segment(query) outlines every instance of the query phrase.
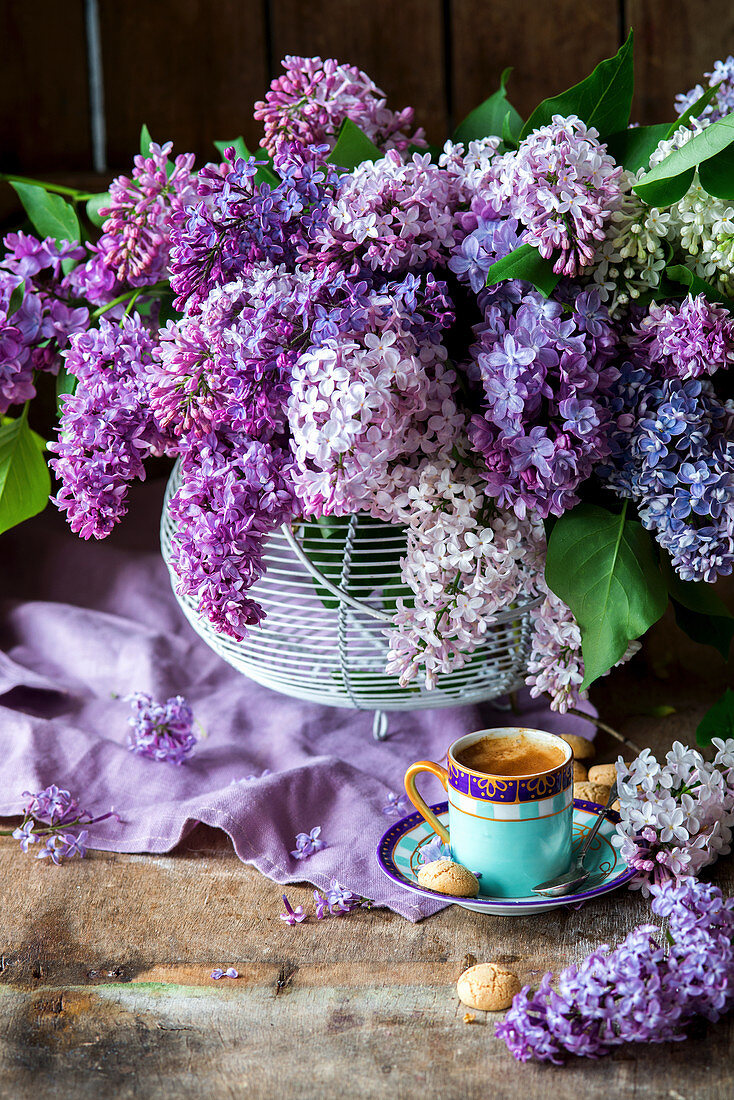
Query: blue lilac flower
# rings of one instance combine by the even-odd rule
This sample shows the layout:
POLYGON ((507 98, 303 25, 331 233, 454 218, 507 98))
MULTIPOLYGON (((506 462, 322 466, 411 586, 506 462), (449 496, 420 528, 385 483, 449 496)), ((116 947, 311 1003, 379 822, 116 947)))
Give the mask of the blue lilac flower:
POLYGON ((609 392, 608 405, 613 420, 610 463, 602 465, 598 472, 620 495, 636 501, 641 520, 669 555, 674 568, 684 580, 712 580, 732 572, 734 558, 734 412, 718 401, 710 382, 696 378, 658 378, 642 364, 642 356, 638 347, 632 359, 621 364, 620 376, 609 392))
POLYGON ((394 792, 389 792, 387 796, 387 801, 380 811, 387 816, 400 816, 408 812, 410 807, 410 802, 405 794, 398 794, 394 792))
POLYGON ((440 837, 434 836, 429 842, 421 847, 418 856, 419 863, 428 863, 443 859, 452 860, 453 858, 450 847, 443 842, 440 837))
POLYGON ((190 756, 198 740, 193 732, 193 711, 185 699, 179 695, 168 698, 165 703, 155 702, 148 693, 137 692, 127 697, 132 705, 133 713, 128 722, 132 728, 128 740, 128 747, 131 752, 160 762, 165 761, 180 765, 190 756))

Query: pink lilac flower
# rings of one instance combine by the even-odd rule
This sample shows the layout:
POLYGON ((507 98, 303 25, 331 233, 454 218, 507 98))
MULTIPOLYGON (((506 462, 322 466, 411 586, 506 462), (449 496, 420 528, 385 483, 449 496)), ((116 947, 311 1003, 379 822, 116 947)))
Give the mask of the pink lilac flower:
POLYGON ((296 849, 291 851, 291 855, 297 860, 302 860, 308 858, 316 852, 327 847, 326 842, 320 838, 321 827, 316 826, 308 833, 299 833, 296 837, 296 849))
POLYGON ((79 380, 76 393, 64 397, 58 441, 49 444, 49 448, 57 457, 49 462, 60 483, 54 502, 67 516, 71 528, 83 538, 105 538, 125 513, 128 488, 132 480, 146 477, 143 462, 147 456, 162 454, 168 444, 151 415, 144 378, 145 364, 151 362, 153 339, 137 316, 126 316, 121 324, 114 325, 102 317, 99 328, 76 335, 66 356, 66 369, 79 380))
POLYGON ((719 888, 689 879, 680 884, 668 883, 654 889, 653 913, 667 919, 668 950, 660 929, 654 925, 638 926, 617 948, 599 947, 578 966, 569 966, 558 975, 555 989, 551 984, 554 975, 547 973, 535 993, 527 985, 515 996, 512 1007, 495 1031, 518 1061, 538 1060, 562 1064, 568 1056, 598 1057, 629 1042, 665 1042, 685 1038, 687 1027, 696 1015, 715 1022, 734 1005, 734 898, 724 900, 719 888))
POLYGON ((734 364, 734 318, 725 306, 708 301, 704 294, 694 297, 690 295, 681 302, 651 303, 639 324, 633 328, 634 336, 631 343, 641 357, 665 378, 691 379, 728 369, 734 364))
POLYGON ((193 154, 178 155, 172 165, 168 160, 173 144, 169 142, 161 146, 151 142, 148 156, 136 155, 132 177, 120 176, 110 185, 110 204, 99 211, 104 219, 102 236, 97 245, 97 251, 104 264, 118 280, 134 287, 150 286, 166 274, 169 259, 171 222, 194 197, 193 154))
POLYGON ((216 968, 211 972, 210 977, 214 980, 218 980, 224 977, 235 979, 239 977, 238 971, 234 968, 231 967, 224 970, 220 968, 216 968))
POLYGON ((283 139, 306 145, 325 143, 333 147, 342 122, 349 117, 378 147, 404 151, 411 145, 425 145, 423 130, 411 131, 414 109, 408 108, 396 113, 387 108, 384 94, 365 73, 353 66, 342 64, 333 59, 309 58, 288 55, 282 62, 285 74, 273 80, 265 99, 255 104, 254 117, 264 123, 265 135, 261 144, 274 155, 283 139))
POLYGON ((127 697, 133 708, 133 714, 128 721, 132 729, 128 739, 128 749, 137 755, 144 756, 159 762, 164 761, 180 765, 190 756, 197 742, 192 728, 194 719, 191 707, 183 697, 179 695, 167 699, 165 703, 155 702, 148 693, 137 692, 127 697))
POLYGON ((307 916, 302 906, 298 906, 294 909, 291 905, 286 896, 282 894, 282 898, 285 906, 286 912, 280 914, 280 919, 287 923, 288 925, 293 926, 305 920, 307 916))
POLYGON ((310 228, 311 246, 306 254, 310 262, 340 270, 349 264, 348 270, 357 273, 363 265, 387 273, 443 263, 454 245, 454 214, 457 202, 455 190, 446 174, 432 162, 429 154, 416 154, 405 164, 397 152, 391 151, 382 160, 365 162, 341 178, 334 198, 323 218, 310 228))
POLYGON ((499 188, 507 206, 505 211, 525 225, 524 241, 537 247, 542 256, 549 259, 558 254, 554 261, 554 271, 573 277, 593 263, 595 254, 605 237, 607 223, 620 201, 620 183, 622 171, 598 139, 598 132, 573 115, 566 117, 555 115, 550 124, 533 131, 521 144, 518 150, 505 153, 497 166, 499 188))

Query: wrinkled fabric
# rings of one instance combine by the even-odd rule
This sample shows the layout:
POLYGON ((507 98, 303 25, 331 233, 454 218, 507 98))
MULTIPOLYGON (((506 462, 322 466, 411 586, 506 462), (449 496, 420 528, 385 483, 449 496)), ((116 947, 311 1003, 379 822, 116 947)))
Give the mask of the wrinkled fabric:
MULTIPOLYGON (((442 907, 401 889, 381 874, 375 854, 381 835, 396 818, 381 813, 391 792, 401 792, 404 769, 417 758, 441 759, 452 740, 475 729, 516 724, 590 736, 594 727, 580 719, 554 715, 540 702, 521 696, 520 718, 487 705, 390 714, 390 739, 374 741, 371 713, 318 706, 274 693, 237 673, 199 639, 178 608, 157 544, 163 482, 139 487, 124 525, 106 541, 84 543, 71 534, 53 510, 0 537, 0 816, 20 813, 24 791, 38 791, 52 782, 66 788, 95 815, 114 809, 120 817, 90 827, 90 847, 111 851, 161 853, 170 851, 199 821, 226 831, 238 856, 278 883, 309 881, 322 890, 335 878, 346 887, 415 921, 442 907), (136 691, 149 692, 156 700, 183 693, 204 731, 192 757, 180 767, 135 756, 126 747, 130 709, 123 696, 136 691), (296 834, 320 825, 326 847, 301 862, 291 856, 296 834)), ((432 803, 445 797, 438 783, 427 775, 422 787, 432 803)))

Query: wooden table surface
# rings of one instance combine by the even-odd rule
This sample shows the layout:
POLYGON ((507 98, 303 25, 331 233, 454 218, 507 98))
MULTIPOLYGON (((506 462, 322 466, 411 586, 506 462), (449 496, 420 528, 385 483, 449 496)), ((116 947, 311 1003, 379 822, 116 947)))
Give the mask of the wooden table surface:
MULTIPOLYGON (((290 928, 280 921, 282 889, 237 859, 224 835, 199 826, 172 856, 154 857, 97 853, 57 868, 19 853, 16 842, 2 837, 0 848, 0 1098, 190 1098, 194 1097, 366 1098, 463 1100, 474 1097, 573 1100, 619 1097, 720 1100, 734 1095, 731 1055, 732 1019, 695 1027, 687 1043, 625 1048, 597 1062, 575 1061, 562 1068, 516 1063, 492 1031, 497 1016, 481 1013, 468 1025, 453 986, 462 969, 476 961, 499 961, 516 970, 522 980, 535 984, 546 969, 558 969, 605 942, 616 942, 651 913, 641 895, 624 890, 574 911, 565 908, 528 918, 479 916, 453 906, 416 925, 384 909, 290 928), (236 966, 240 979, 212 981, 209 973, 215 967, 236 966)), ((682 647, 666 622, 659 630, 646 656, 602 683, 595 696, 603 717, 640 744, 664 751, 675 738, 691 744, 699 717, 725 685, 725 665, 713 650, 682 647), (660 703, 675 706, 676 714, 660 719, 649 712, 660 703)), ((711 874, 728 894, 734 890, 733 860, 725 858, 711 874)), ((598 738, 598 760, 615 758, 614 741, 598 738)), ((292 903, 310 901, 311 887, 289 887, 292 903)))

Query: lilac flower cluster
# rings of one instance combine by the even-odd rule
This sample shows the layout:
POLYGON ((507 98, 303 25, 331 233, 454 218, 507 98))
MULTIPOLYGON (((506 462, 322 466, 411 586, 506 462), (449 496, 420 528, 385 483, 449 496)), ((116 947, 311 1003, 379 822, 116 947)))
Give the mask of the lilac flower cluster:
POLYGON ((39 845, 35 853, 37 859, 49 859, 58 866, 62 860, 77 857, 82 858, 86 855, 89 833, 87 828, 71 831, 77 826, 94 824, 116 816, 112 811, 94 818, 87 810, 81 809, 77 800, 67 790, 51 785, 36 794, 27 791, 22 793, 28 800, 24 808, 22 824, 12 831, 12 837, 20 842, 20 850, 27 853, 32 846, 39 845))
POLYGON ((342 122, 347 118, 354 122, 379 148, 406 151, 410 145, 425 146, 423 131, 409 132, 413 122, 413 108, 408 108, 396 113, 387 108, 384 94, 365 73, 353 66, 342 64, 333 59, 308 58, 288 55, 281 62, 286 73, 273 81, 264 101, 255 104, 254 117, 264 123, 265 136, 261 144, 273 155, 283 140, 296 141, 303 145, 327 144, 333 147, 342 122))
POLYGON ((66 261, 78 261, 85 256, 85 249, 77 244, 65 241, 58 243, 50 238, 41 240, 21 232, 8 234, 3 242, 5 254, 0 264, 0 415, 10 407, 35 397, 34 373, 42 371, 57 372, 61 362, 60 351, 68 346, 71 335, 86 330, 89 320, 89 309, 75 302, 77 289, 73 275, 64 274, 62 264, 66 261), (16 307, 14 293, 21 298, 16 307))
POLYGON ((578 502, 578 488, 607 453, 609 416, 601 401, 619 372, 609 364, 616 351, 616 337, 596 290, 587 290, 573 295, 570 303, 545 299, 532 290, 518 298, 514 290, 484 296, 484 322, 476 327, 470 372, 481 381, 485 400, 482 413, 473 417, 470 434, 473 445, 485 459, 487 491, 502 506, 511 506, 522 519, 530 509, 543 517, 558 515, 578 502))
POLYGON ((535 993, 527 985, 515 996, 512 1007, 495 1031, 518 1061, 536 1060, 562 1064, 569 1055, 597 1058, 626 1043, 659 1042, 684 1039, 689 1023, 698 1016, 715 1022, 734 1005, 734 897, 724 900, 719 888, 690 879, 678 884, 670 883, 654 888, 653 913, 667 920, 666 936, 670 947, 656 925, 641 925, 613 950, 603 945, 579 964, 564 969, 553 986, 553 974, 547 973, 535 993))
POLYGON ((666 378, 678 377, 684 380, 729 369, 734 362, 734 319, 725 307, 709 301, 702 293, 695 297, 689 295, 681 302, 651 303, 646 314, 634 329, 631 345, 637 350, 640 359, 666 378))
POLYGON ((598 132, 575 116, 555 115, 550 124, 533 131, 521 144, 518 150, 505 153, 497 167, 499 186, 509 214, 525 225, 524 241, 537 247, 541 255, 554 261, 554 271, 573 277, 592 265, 600 242, 604 239, 606 225, 620 201, 620 182, 622 170, 599 142, 598 132))
MULTIPOLYGON (((619 494, 637 502, 641 521, 668 553, 673 566, 683 580, 713 582, 718 576, 731 574, 734 563, 734 411, 718 400, 708 379, 670 377, 662 380, 642 363, 648 362, 638 349, 631 359, 622 364, 619 377, 610 389, 609 407, 613 420, 610 466, 598 471, 619 494)), ((667 359, 669 373, 676 371, 673 359, 667 359)))
POLYGON ((66 370, 78 380, 76 394, 64 396, 59 440, 48 445, 56 456, 50 464, 60 483, 55 499, 56 506, 66 513, 72 529, 84 538, 105 538, 126 512, 126 499, 130 482, 145 475, 143 461, 147 456, 164 453, 167 442, 152 416, 145 381, 145 366, 151 362, 153 338, 138 316, 126 316, 118 326, 102 317, 99 328, 75 334, 66 358, 66 370))
POLYGON ((152 284, 166 274, 170 248, 170 226, 177 216, 194 196, 193 154, 178 155, 170 164, 171 141, 162 146, 151 142, 148 156, 138 155, 130 178, 123 176, 117 177, 110 186, 110 203, 99 211, 104 219, 102 236, 97 245, 97 251, 106 269, 114 274, 119 281, 134 287, 144 287, 152 284))
POLYGON ((165 761, 180 765, 190 756, 197 742, 193 729, 193 711, 187 701, 180 695, 168 698, 165 703, 155 702, 149 693, 137 692, 127 697, 132 706, 133 714, 128 720, 131 730, 128 740, 128 747, 131 752, 160 762, 165 761))
POLYGON ((732 828, 734 824, 734 740, 717 739, 713 743, 717 751, 713 762, 708 764, 697 750, 686 748, 676 740, 661 765, 647 748, 630 765, 618 760, 617 772, 621 819, 613 840, 626 864, 638 872, 632 886, 648 894, 655 884, 699 873, 702 868, 731 850, 732 828))

